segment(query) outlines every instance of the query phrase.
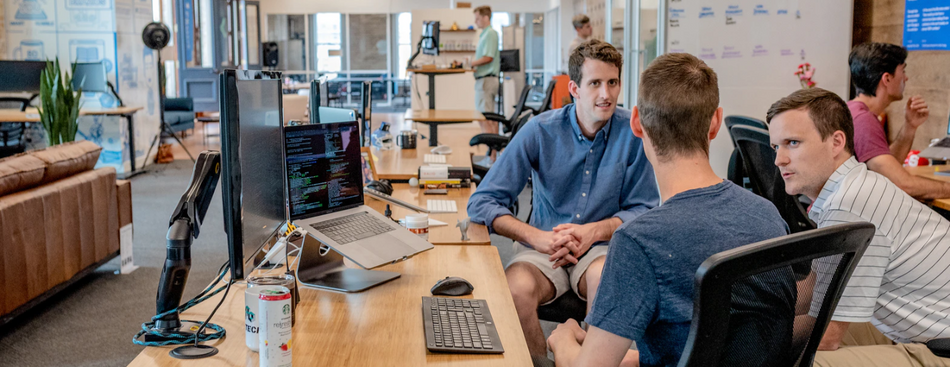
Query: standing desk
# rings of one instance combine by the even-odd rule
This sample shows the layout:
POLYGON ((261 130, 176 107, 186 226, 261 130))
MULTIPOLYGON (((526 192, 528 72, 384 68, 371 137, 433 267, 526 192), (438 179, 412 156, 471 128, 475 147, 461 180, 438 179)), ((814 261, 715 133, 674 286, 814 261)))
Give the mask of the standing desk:
MULTIPOLYGON (((392 184, 394 190, 391 196, 397 199, 425 208, 428 200, 455 200, 458 209, 458 213, 430 213, 428 217, 447 223, 446 226, 429 227, 429 237, 428 241, 434 245, 490 245, 491 243, 487 227, 479 224, 471 223, 468 229, 469 241, 462 241, 460 229, 456 227, 457 221, 468 218, 466 208, 469 198, 476 188, 474 183, 470 188, 463 188, 447 189, 448 195, 424 195, 423 190, 409 185, 410 184, 392 184)), ((388 203, 367 195, 364 198, 364 204, 383 214, 388 203)), ((408 214, 415 214, 415 211, 394 204, 390 204, 393 219, 399 219, 404 217, 408 214)))
MULTIPOLYGON (((130 171, 123 178, 128 178, 143 172, 136 170, 135 156, 134 129, 133 116, 135 112, 143 109, 143 107, 118 107, 117 108, 90 110, 80 110, 80 116, 85 115, 117 115, 126 119, 129 133, 128 144, 130 155, 130 171)), ((0 109, 0 123, 7 122, 41 122, 37 108, 27 108, 25 112, 13 109, 0 109)))
MULTIPOLYGON (((929 166, 905 167, 906 170, 913 175, 939 181, 947 182, 950 183, 950 176, 940 175, 935 174, 935 172, 946 172, 950 173, 950 165, 941 165, 939 166, 929 166)), ((935 207, 950 211, 950 198, 934 199, 931 204, 935 207)))
MULTIPOLYGON (((293 363, 302 366, 533 366, 497 250, 491 246, 438 246, 405 261, 378 268, 401 273, 401 277, 360 293, 348 294, 304 288, 300 290, 301 301, 296 309, 297 321, 293 333, 293 363), (422 317, 421 298, 428 295, 433 283, 447 276, 460 276, 470 281, 474 287, 474 294, 460 298, 486 299, 504 350, 504 354, 489 355, 430 353, 426 350, 422 317)), ((137 367, 158 366, 195 366, 206 367, 229 366, 258 366, 258 355, 246 348, 244 335, 244 284, 234 284, 212 322, 224 327, 228 334, 224 339, 208 343, 217 347, 220 353, 209 358, 194 360, 177 360, 167 354, 173 347, 146 347, 129 366, 137 367)), ((184 313, 181 318, 195 320, 206 318, 222 296, 223 292, 184 313)))
POLYGON ((404 115, 405 120, 409 120, 429 125, 429 146, 434 147, 438 145, 438 125, 443 124, 471 123, 476 120, 484 120, 485 118, 481 113, 475 110, 416 110, 408 109, 404 115))
POLYGON ((436 110, 435 97, 435 75, 455 74, 459 74, 467 72, 471 72, 474 70, 468 69, 409 69, 406 71, 411 73, 427 75, 428 79, 428 109, 432 110, 436 110))

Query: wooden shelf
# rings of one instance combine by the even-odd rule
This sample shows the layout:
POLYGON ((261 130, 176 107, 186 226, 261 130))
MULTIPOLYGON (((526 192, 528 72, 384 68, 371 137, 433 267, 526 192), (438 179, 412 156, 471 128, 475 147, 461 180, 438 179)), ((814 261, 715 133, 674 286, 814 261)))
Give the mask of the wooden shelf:
POLYGON ((443 30, 440 30, 440 32, 474 32, 477 30, 473 29, 462 29, 456 30, 447 29, 443 30))
POLYGON ((473 53, 477 51, 471 50, 441 50, 440 48, 439 52, 442 53, 473 53))

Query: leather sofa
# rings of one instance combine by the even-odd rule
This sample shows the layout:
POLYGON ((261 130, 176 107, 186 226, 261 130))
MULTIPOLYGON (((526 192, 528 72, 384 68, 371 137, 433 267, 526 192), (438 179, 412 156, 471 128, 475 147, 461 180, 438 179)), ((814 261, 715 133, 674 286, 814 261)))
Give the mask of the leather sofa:
POLYGON ((176 133, 195 128, 195 121, 196 115, 194 109, 193 99, 189 97, 181 98, 166 98, 164 106, 164 122, 168 124, 172 132, 176 133))
MULTIPOLYGON (((123 205, 128 206, 120 211, 115 169, 110 167, 94 169, 102 148, 90 141, 78 141, 20 154, 0 160, 0 295, 0 325, 4 325, 15 317, 78 280, 119 255, 119 211, 131 212, 131 202, 123 197, 123 205)), ((128 183, 123 182, 126 193, 128 183)))

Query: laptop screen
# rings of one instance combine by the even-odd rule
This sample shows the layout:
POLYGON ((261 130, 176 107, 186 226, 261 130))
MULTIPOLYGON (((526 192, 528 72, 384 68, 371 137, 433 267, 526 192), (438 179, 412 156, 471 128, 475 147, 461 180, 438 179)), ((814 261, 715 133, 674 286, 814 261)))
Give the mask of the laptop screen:
POLYGON ((363 182, 361 168, 361 156, 357 121, 346 122, 285 127, 285 138, 290 217, 293 220, 312 217, 358 206, 363 204, 363 182))

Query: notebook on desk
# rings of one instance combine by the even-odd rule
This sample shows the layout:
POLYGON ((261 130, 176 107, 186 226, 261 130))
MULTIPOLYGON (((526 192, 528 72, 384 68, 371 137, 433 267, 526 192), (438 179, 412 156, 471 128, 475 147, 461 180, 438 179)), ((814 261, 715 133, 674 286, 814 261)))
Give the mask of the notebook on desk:
POLYGON ((285 127, 285 134, 290 218, 298 225, 309 231, 310 235, 360 266, 368 269, 409 257, 434 246, 364 204, 362 168, 358 126, 356 121, 346 122, 285 127))

